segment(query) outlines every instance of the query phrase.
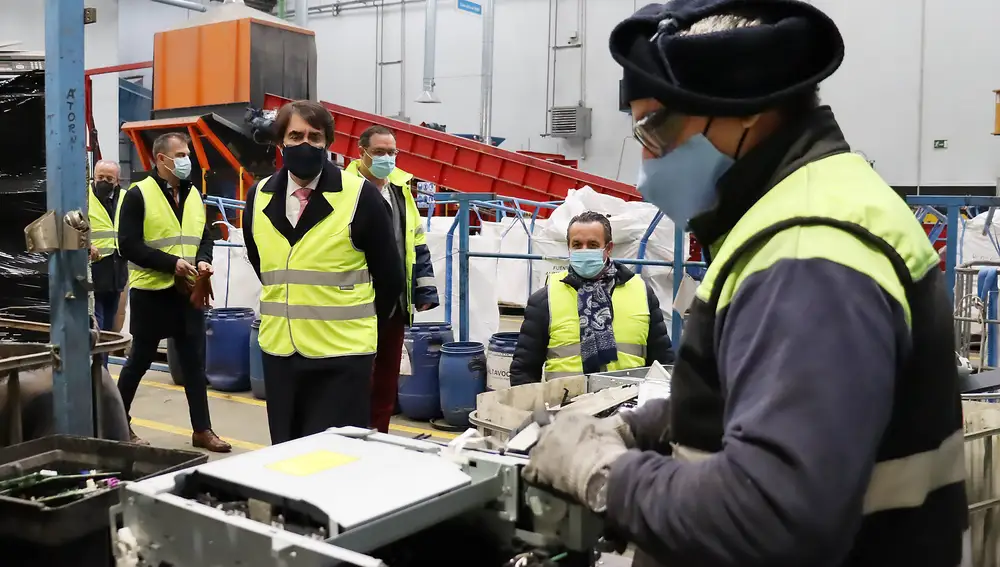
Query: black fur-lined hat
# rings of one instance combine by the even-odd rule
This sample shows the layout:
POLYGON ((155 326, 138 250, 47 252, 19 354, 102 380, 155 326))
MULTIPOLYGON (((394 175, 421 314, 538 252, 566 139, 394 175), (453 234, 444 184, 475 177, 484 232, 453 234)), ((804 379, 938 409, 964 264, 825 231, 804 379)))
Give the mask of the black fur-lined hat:
POLYGON ((792 98, 812 91, 839 67, 844 57, 843 39, 835 23, 822 11, 800 0, 674 0, 669 3, 648 5, 616 26, 609 37, 612 57, 624 68, 624 93, 626 102, 653 97, 669 108, 683 114, 707 116, 747 116, 771 109, 792 98), (723 21, 717 28, 685 33, 692 26, 712 16, 735 17, 754 21, 755 25, 728 25, 723 21))

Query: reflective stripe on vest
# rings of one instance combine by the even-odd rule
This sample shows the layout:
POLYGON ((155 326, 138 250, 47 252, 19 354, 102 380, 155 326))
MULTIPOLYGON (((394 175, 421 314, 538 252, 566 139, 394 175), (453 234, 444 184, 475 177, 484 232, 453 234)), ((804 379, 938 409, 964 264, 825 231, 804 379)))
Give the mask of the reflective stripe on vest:
MULTIPOLYGON (((741 219, 714 252, 712 262, 697 293, 699 301, 715 306, 715 314, 725 309, 747 278, 785 260, 820 258, 848 267, 871 278, 901 305, 908 325, 913 321, 907 290, 938 266, 939 258, 906 204, 885 183, 859 155, 844 152, 813 162, 794 172, 765 194, 741 219), (866 206, 845 207, 843 203, 862 203, 866 206), (865 214, 879 215, 869 219, 865 214)), ((963 482, 965 475, 963 431, 960 427, 951 431, 933 430, 893 431, 883 442, 934 436, 941 440, 930 449, 876 462, 864 497, 863 511, 865 515, 886 511, 917 508, 923 505, 930 494, 946 486, 963 482)), ((675 372, 674 384, 680 379, 675 372)))
POLYGON ((97 197, 91 185, 88 189, 88 217, 91 229, 90 236, 90 242, 98 251, 100 259, 113 254, 117 249, 117 233, 116 229, 125 192, 119 188, 115 208, 115 216, 113 220, 103 205, 97 197))
MULTIPOLYGON (((567 276, 567 272, 550 274, 547 284, 550 320, 549 327, 549 340, 544 370, 546 379, 565 376, 580 375, 583 371, 583 360, 580 353, 580 319, 578 309, 578 291, 562 281, 567 276)), ((645 283, 637 274, 623 285, 617 285, 612 294, 612 307, 614 316, 612 324, 618 352, 617 360, 608 364, 606 370, 610 371, 630 369, 644 366, 646 361, 646 348, 649 326, 648 300, 645 283)))
MULTIPOLYGON (((407 304, 409 308, 409 315, 411 324, 414 312, 414 307, 412 299, 414 287, 431 287, 436 285, 435 279, 431 277, 418 278, 414 281, 413 274, 416 257, 415 246, 426 245, 426 237, 424 228, 421 222, 421 217, 411 190, 410 185, 413 175, 396 167, 390 174, 387 179, 391 184, 401 187, 404 199, 406 212, 404 236, 405 264, 407 304)), ((359 170, 360 160, 354 160, 343 170, 364 179, 359 170)))
MULTIPOLYGON (((963 482, 965 478, 964 433, 958 430, 936 449, 900 458, 877 463, 870 478, 863 502, 863 514, 869 514, 885 510, 917 507, 922 505, 930 493, 949 484, 963 482)), ((675 457, 686 462, 697 462, 710 458, 713 454, 673 443, 675 457)))
MULTIPOLYGON (((206 226, 206 212, 200 195, 196 189, 190 189, 184 202, 182 214, 183 222, 179 222, 163 191, 153 177, 148 177, 133 185, 138 188, 144 203, 143 236, 144 242, 147 246, 186 260, 191 263, 195 263, 198 249, 206 226)), ((151 290, 166 289, 174 285, 174 274, 148 269, 129 263, 129 286, 136 289, 151 290)))
MULTIPOLYGON (((265 207, 276 194, 261 191, 270 178, 262 179, 257 186, 252 214, 252 236, 260 253, 261 290, 259 343, 264 352, 278 356, 287 356, 296 353, 308 358, 324 358, 375 353, 377 341, 377 324, 373 288, 364 253, 354 248, 350 232, 363 180, 352 174, 342 173, 342 190, 338 192, 323 192, 313 198, 326 198, 334 211, 314 226, 292 247, 264 214, 265 207)), ((284 197, 283 187, 277 198, 284 197)))

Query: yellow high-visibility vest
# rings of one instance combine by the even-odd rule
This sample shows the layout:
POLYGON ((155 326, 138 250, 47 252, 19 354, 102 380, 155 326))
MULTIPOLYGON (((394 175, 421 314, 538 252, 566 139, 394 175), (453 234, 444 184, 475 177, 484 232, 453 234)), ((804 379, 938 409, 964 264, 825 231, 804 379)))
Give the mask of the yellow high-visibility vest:
MULTIPOLYGON (((196 189, 189 190, 182 211, 183 223, 179 222, 164 193, 153 177, 148 177, 132 186, 138 187, 143 198, 144 204, 143 239, 147 246, 184 259, 195 265, 197 252, 203 235, 206 223, 206 212, 200 195, 196 189)), ((166 289, 174 285, 174 274, 148 269, 129 263, 129 288, 146 290, 159 290, 166 289)))
MULTIPOLYGON (((260 301, 261 322, 258 339, 263 352, 278 356, 288 356, 297 353, 308 358, 326 358, 342 356, 373 354, 377 346, 377 321, 374 301, 375 294, 364 253, 354 248, 350 230, 363 182, 357 175, 342 173, 342 191, 324 192, 312 198, 326 198, 334 211, 313 227, 293 246, 273 225, 263 211, 275 194, 260 191, 270 178, 262 179, 257 186, 252 214, 252 235, 259 252, 262 287, 260 301)), ((276 198, 284 198, 283 190, 276 198)))
MULTIPOLYGON (((409 307, 409 316, 411 325, 415 308, 412 299, 413 290, 417 287, 427 287, 436 285, 433 277, 417 278, 417 282, 413 282, 413 273, 416 260, 415 246, 426 245, 426 235, 419 211, 409 185, 414 176, 396 167, 390 174, 387 179, 390 184, 402 187, 405 204, 404 250, 405 254, 404 262, 405 266, 407 303, 409 307)), ((359 170, 360 160, 354 160, 343 170, 363 178, 359 170)))
MULTIPOLYGON (((550 320, 549 327, 549 339, 546 360, 543 368, 545 379, 583 374, 583 361, 580 351, 580 318, 578 308, 578 291, 562 281, 569 272, 550 273, 547 284, 550 320)), ((606 371, 623 370, 645 366, 650 317, 646 287, 641 277, 636 274, 623 285, 616 286, 612 295, 613 328, 618 354, 617 360, 608 364, 606 371)))
POLYGON ((97 249, 101 259, 111 255, 117 250, 117 228, 121 207, 125 192, 120 189, 118 190, 117 201, 113 220, 97 197, 91 184, 88 191, 88 214, 91 230, 90 237, 92 245, 97 249))

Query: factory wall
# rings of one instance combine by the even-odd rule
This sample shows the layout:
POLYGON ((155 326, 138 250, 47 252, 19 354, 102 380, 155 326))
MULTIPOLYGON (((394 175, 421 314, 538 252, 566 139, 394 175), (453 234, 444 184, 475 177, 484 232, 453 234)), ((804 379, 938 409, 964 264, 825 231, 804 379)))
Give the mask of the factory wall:
MULTIPOLYGON (((946 0, 849 0, 811 0, 839 23, 848 46, 844 67, 821 88, 823 101, 832 105, 854 149, 864 152, 883 176, 894 186, 931 192, 991 190, 1000 171, 1000 141, 992 136, 995 88, 1000 88, 1000 54, 991 23, 1000 20, 1000 3, 990 0, 965 0, 961 11, 946 0), (934 140, 947 140, 947 149, 934 149, 934 140)), ((497 0, 492 135, 506 138, 503 148, 561 153, 580 159, 583 170, 634 183, 639 148, 630 135, 630 117, 618 111, 618 68, 607 53, 607 37, 613 26, 644 2, 621 0, 497 0), (556 106, 582 103, 593 109, 593 137, 584 144, 545 136, 548 74, 556 106), (554 69, 546 64, 550 26, 553 46, 579 41, 584 47, 559 49, 554 69)), ((311 15, 309 25, 317 32, 320 98, 364 110, 397 116, 401 110, 411 122, 441 122, 453 133, 479 133, 482 17, 457 10, 457 0, 439 0, 435 82, 442 105, 418 105, 423 73, 424 2, 388 0, 384 9, 355 4, 334 16, 329 13, 311 15)), ((152 34, 188 19, 189 11, 144 0, 87 0, 99 11, 98 23, 87 27, 87 67, 149 60, 152 53, 152 34)), ((0 38, 20 38, 28 49, 43 49, 43 1, 0 0, 0 38)), ((113 158, 118 149, 107 133, 117 129, 117 76, 95 78, 95 114, 105 152, 113 158)), ((329 0, 309 0, 312 7, 329 4, 329 0)), ((148 72, 129 75, 145 75, 144 86, 150 87, 148 72)))
MULTIPOLYGON (((502 148, 559 153, 584 160, 582 168, 607 177, 634 182, 640 147, 630 136, 631 122, 629 116, 618 111, 620 70, 607 53, 607 39, 613 26, 633 11, 633 3, 621 0, 553 0, 553 45, 568 45, 576 35, 583 47, 558 50, 552 76, 555 106, 583 104, 593 109, 593 137, 584 143, 542 136, 546 132, 549 0, 499 0, 496 4, 496 19, 493 94, 493 136, 505 138, 502 148), (581 34, 580 19, 586 22, 581 34)), ((320 97, 342 104, 387 115, 397 115, 400 110, 400 66, 392 64, 382 66, 381 104, 378 95, 378 53, 386 63, 404 59, 405 75, 404 111, 413 123, 434 122, 446 125, 451 133, 479 133, 482 47, 482 17, 458 10, 455 0, 438 0, 436 90, 442 104, 419 104, 415 102, 422 90, 424 31, 424 2, 406 3, 404 17, 399 5, 379 10, 371 8, 344 10, 339 16, 311 15, 309 24, 317 33, 320 97), (376 25, 380 24, 383 31, 380 39, 376 25)))
MULTIPOLYGON (((45 51, 44 0, 0 0, 0 41, 22 41, 19 49, 31 51, 45 51)), ((86 6, 97 8, 98 22, 85 26, 85 69, 119 64, 118 37, 118 0, 86 0, 86 6)), ((118 117, 118 79, 116 75, 100 75, 93 78, 93 108, 95 124, 98 130, 103 156, 107 159, 118 160, 117 132, 119 128, 118 117)))
MULTIPOLYGON (((811 0, 838 23, 845 37, 848 52, 842 69, 820 89, 824 102, 832 105, 854 149, 864 152, 890 184, 913 191, 919 183, 925 193, 992 189, 1000 169, 1000 141, 992 136, 995 88, 1000 90, 1000 46, 992 27, 1000 18, 1000 3, 990 0, 967 0, 959 11, 947 0, 926 0, 926 14, 916 0, 811 0), (934 140, 947 140, 947 149, 934 149, 934 140)), ((629 137, 630 119, 617 111, 619 70, 607 52, 607 36, 615 24, 644 2, 617 0, 586 0, 582 27, 577 0, 496 0, 493 136, 506 137, 503 148, 556 152, 582 159, 582 169, 633 183, 639 147, 629 137), (546 35, 550 3, 554 17, 555 44, 564 45, 581 30, 586 70, 581 94, 580 49, 559 49, 555 70, 556 104, 574 104, 580 100, 594 109, 593 136, 585 145, 544 137, 546 100, 546 35)), ((399 112, 399 65, 382 65, 381 107, 377 106, 376 72, 380 43, 383 62, 397 61, 402 51, 405 66, 405 111, 411 120, 444 123, 452 133, 478 133, 482 18, 457 10, 456 0, 439 0, 436 76, 441 105, 422 105, 414 102, 421 90, 423 54, 424 2, 406 3, 403 17, 398 6, 344 10, 340 15, 310 15, 310 27, 316 30, 320 56, 320 98, 391 116, 399 112), (377 33, 380 20, 384 36, 380 42, 377 33)), ((324 0, 311 0, 312 7, 329 3, 324 0)))

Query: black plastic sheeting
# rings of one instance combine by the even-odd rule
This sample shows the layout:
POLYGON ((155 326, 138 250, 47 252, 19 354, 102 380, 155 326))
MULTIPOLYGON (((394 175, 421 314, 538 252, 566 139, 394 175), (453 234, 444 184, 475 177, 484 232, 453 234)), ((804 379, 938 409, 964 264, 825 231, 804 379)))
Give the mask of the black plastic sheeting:
MULTIPOLYGON (((0 83, 0 132, 5 133, 0 139, 0 316, 26 319, 47 323, 49 295, 47 255, 26 252, 24 228, 46 211, 44 73, 38 72, 23 75, 0 83)), ((24 340, 19 337, 7 336, 0 328, 0 340, 24 340)))

